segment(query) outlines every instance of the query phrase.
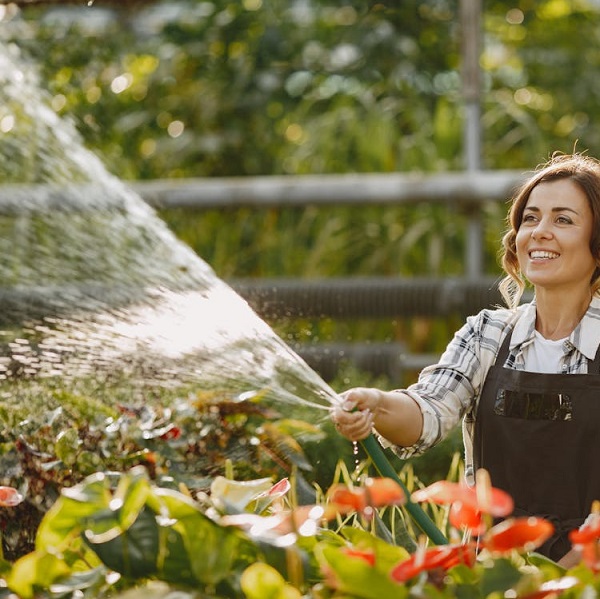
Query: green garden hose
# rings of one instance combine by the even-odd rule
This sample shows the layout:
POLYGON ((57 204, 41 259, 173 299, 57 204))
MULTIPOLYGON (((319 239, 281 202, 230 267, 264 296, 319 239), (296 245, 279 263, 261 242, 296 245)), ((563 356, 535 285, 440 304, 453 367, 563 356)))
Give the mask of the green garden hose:
POLYGON ((375 467, 381 476, 393 479, 404 491, 406 498, 406 502, 404 506, 416 523, 427 536, 437 545, 441 545, 448 544, 448 540, 424 511, 419 504, 412 502, 409 491, 399 477, 396 472, 387 459, 382 448, 372 433, 369 436, 360 442, 362 446, 371 459, 375 467))

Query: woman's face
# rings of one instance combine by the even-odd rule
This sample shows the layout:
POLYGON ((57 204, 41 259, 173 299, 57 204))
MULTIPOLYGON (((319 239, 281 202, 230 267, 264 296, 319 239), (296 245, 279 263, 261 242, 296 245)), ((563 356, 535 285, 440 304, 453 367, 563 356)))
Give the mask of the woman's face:
POLYGON ((567 178, 538 184, 532 191, 527 202, 516 237, 517 258, 523 275, 537 288, 572 292, 578 289, 584 292, 589 291, 591 278, 596 268, 596 262, 590 250, 590 242, 592 231, 593 217, 589 202, 583 190, 575 183, 567 178))

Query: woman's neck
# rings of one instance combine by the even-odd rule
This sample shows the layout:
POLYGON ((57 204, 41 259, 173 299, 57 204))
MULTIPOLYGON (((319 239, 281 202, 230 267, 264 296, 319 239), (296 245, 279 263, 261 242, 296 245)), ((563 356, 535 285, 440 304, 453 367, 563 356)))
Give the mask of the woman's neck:
POLYGON ((536 323, 536 329, 545 339, 556 340, 568 337, 577 326, 588 309, 591 299, 591 292, 575 294, 555 294, 542 290, 536 290, 536 308, 537 312, 536 323))

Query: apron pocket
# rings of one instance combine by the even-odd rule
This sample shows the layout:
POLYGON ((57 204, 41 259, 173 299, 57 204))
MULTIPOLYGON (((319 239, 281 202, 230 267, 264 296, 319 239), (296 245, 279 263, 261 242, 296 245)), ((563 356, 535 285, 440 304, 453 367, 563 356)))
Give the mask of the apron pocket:
POLYGON ((494 406, 494 413, 499 416, 531 420, 572 421, 572 404, 570 396, 562 393, 546 393, 522 392, 505 389, 499 389, 496 395, 494 406))

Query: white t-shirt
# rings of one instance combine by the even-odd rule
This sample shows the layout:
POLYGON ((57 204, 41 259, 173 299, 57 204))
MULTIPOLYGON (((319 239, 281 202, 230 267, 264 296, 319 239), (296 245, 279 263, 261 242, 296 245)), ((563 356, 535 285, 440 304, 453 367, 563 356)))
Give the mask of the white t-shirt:
POLYGON ((561 361, 564 355, 563 344, 569 337, 557 340, 550 340, 545 338, 537 331, 535 331, 535 337, 533 342, 529 345, 524 353, 525 369, 530 372, 543 373, 561 373, 561 361))

